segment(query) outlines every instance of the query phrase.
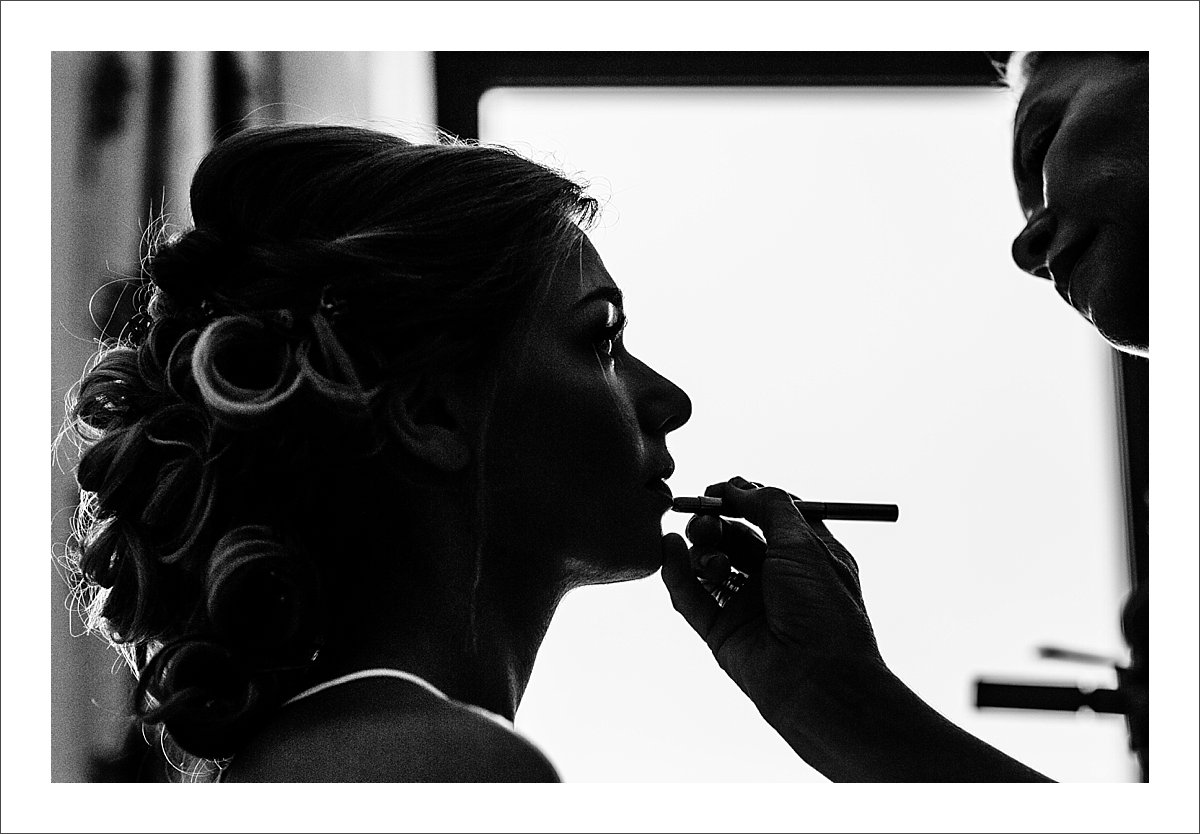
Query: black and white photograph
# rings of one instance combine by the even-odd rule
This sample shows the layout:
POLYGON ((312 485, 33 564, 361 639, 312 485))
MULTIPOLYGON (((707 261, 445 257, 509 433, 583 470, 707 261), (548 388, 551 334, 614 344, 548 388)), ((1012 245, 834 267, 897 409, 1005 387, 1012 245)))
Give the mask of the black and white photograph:
POLYGON ((110 808, 92 830, 212 830, 779 831, 1196 830, 1197 638, 1197 3, 251 3, 4 3, 4 831, 81 830, 99 805, 110 808), (1156 553, 1154 732, 1151 728, 1149 567, 1156 553), (71 37, 45 30, 16 57, 22 22, 52 26, 58 10, 71 37), (1158 372, 1150 406, 1150 320, 1158 372), (1151 534, 1150 469, 1159 485, 1151 534))

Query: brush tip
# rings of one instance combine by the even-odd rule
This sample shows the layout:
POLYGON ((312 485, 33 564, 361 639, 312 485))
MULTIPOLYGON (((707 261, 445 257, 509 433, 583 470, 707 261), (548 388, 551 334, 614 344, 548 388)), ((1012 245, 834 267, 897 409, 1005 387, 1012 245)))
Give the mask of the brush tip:
POLYGON ((701 497, 680 497, 673 499, 671 509, 676 512, 685 513, 720 512, 723 506, 721 498, 703 496, 701 497))

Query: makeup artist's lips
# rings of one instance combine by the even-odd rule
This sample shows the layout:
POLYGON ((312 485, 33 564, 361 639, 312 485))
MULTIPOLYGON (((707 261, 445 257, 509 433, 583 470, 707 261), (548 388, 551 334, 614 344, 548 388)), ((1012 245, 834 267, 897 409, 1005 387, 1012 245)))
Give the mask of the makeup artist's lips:
POLYGON ((1059 253, 1050 259, 1048 266, 1056 289, 1060 296, 1070 304, 1077 307, 1072 292, 1078 287, 1073 287, 1072 280, 1075 271, 1080 261, 1084 258, 1095 239, 1095 233, 1070 244, 1059 253))

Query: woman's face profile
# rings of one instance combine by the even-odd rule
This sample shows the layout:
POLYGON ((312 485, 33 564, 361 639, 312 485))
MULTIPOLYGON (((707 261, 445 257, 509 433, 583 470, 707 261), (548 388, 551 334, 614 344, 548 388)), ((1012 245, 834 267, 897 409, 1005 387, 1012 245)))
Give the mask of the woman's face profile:
POLYGON ((500 531, 507 551, 535 563, 525 567, 552 573, 568 585, 639 578, 660 567, 661 520, 671 501, 665 482, 675 468, 666 445, 666 435, 689 420, 692 405, 685 392, 632 355, 625 344, 623 296, 588 239, 581 234, 576 251, 554 278, 544 301, 535 312, 516 369, 502 381, 488 430, 484 483, 489 495, 489 531, 500 531))
POLYGON ((1020 100, 1014 127, 1014 172, 1021 205, 1029 223, 1013 243, 1013 258, 1023 270, 1053 280, 1058 293, 1115 345, 1145 353, 1148 348, 1148 65, 1111 55, 1087 54, 1054 58, 1034 72, 1020 100))

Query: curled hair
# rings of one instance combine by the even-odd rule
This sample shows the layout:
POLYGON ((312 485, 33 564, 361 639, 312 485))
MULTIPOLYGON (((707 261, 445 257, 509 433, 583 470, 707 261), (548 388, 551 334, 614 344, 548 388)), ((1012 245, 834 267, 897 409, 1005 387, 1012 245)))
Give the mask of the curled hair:
POLYGON ((248 316, 225 316, 209 323, 200 334, 191 355, 192 373, 204 403, 217 420, 233 428, 251 428, 261 423, 293 397, 301 381, 295 359, 296 349, 284 338, 270 332, 262 321, 248 316))
POLYGON ((505 149, 459 143, 416 145, 391 135, 352 127, 282 125, 246 130, 218 144, 202 161, 191 183, 192 228, 158 243, 145 265, 151 292, 134 337, 103 346, 78 385, 67 426, 81 450, 77 471, 81 496, 70 553, 90 623, 120 649, 138 677, 135 708, 143 720, 162 724, 174 743, 193 756, 216 759, 232 755, 309 673, 320 650, 337 644, 339 574, 347 570, 343 539, 387 504, 378 494, 381 472, 406 474, 387 437, 387 394, 426 373, 486 370, 599 209, 578 183, 505 149))

